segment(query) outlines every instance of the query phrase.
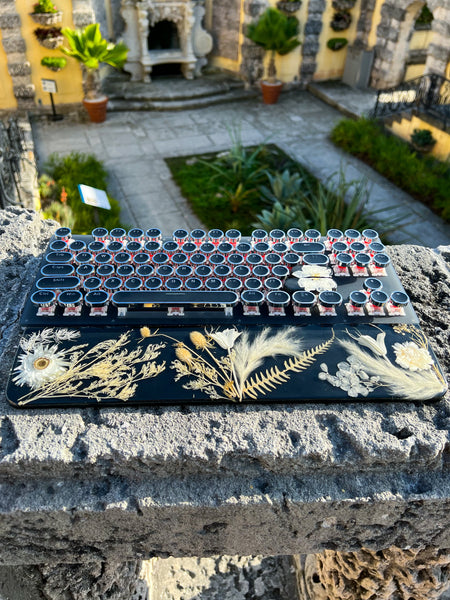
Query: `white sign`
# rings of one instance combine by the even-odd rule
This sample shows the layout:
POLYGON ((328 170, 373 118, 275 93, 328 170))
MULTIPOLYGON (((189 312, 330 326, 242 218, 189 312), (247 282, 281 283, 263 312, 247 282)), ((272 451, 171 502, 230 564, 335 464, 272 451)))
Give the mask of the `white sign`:
POLYGON ((96 207, 105 209, 110 210, 111 208, 107 195, 105 191, 82 184, 81 183, 78 187, 82 202, 89 205, 96 207))
POLYGON ((42 88, 44 92, 55 93, 57 93, 57 87, 56 82, 55 80, 47 79, 41 79, 42 88))

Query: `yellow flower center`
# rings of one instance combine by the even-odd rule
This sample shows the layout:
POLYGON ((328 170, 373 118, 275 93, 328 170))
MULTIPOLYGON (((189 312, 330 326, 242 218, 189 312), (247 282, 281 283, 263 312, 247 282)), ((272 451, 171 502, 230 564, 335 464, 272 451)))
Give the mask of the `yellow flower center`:
POLYGON ((236 392, 234 384, 235 383, 231 381, 227 381, 223 386, 223 390, 226 396, 230 398, 234 398, 236 396, 236 392))
POLYGON ((50 364, 50 359, 45 357, 40 357, 33 362, 33 367, 37 370, 43 370, 47 368, 50 364))

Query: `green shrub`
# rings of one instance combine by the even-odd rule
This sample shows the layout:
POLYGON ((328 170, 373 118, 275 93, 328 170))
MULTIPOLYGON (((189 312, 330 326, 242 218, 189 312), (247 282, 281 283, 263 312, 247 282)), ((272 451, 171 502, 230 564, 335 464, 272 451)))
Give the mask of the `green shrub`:
POLYGON ((391 135, 387 135, 381 127, 375 121, 368 119, 355 120, 345 119, 338 123, 332 131, 330 137, 335 144, 367 163, 392 182, 418 200, 423 202, 445 219, 450 220, 450 200, 449 196, 450 182, 450 168, 448 164, 442 163, 431 158, 422 158, 413 151, 407 143, 391 135))
POLYGON ((72 210, 69 205, 56 201, 54 201, 47 206, 42 212, 45 219, 49 219, 57 221, 60 225, 64 227, 68 227, 74 232, 75 226, 75 216, 72 210))
POLYGON ((54 5, 52 0, 39 0, 38 2, 33 5, 33 12, 34 14, 49 13, 54 13, 58 12, 58 10, 54 5))
POLYGON ((64 68, 67 64, 67 59, 63 57, 43 57, 41 60, 41 65, 46 67, 53 71, 58 71, 64 68))
POLYGON ((436 140, 433 136, 431 131, 427 129, 421 129, 415 128, 411 137, 411 142, 416 146, 420 148, 425 148, 434 146, 436 144, 436 140))
POLYGON ((327 46, 330 50, 335 51, 337 51, 343 48, 348 44, 348 40, 346 38, 338 37, 336 38, 332 38, 327 41, 327 46))
POLYGON ((119 219, 120 211, 119 203, 114 199, 108 196, 112 210, 98 208, 84 204, 81 200, 78 189, 78 184, 83 184, 97 188, 107 190, 107 173, 100 161, 95 156, 74 152, 66 156, 60 156, 54 153, 49 158, 45 166, 45 174, 54 180, 55 184, 52 196, 55 201, 60 200, 62 187, 67 194, 67 204, 73 212, 75 219, 75 223, 73 227, 73 233, 80 234, 90 233, 93 228, 100 226, 110 229, 122 226, 119 219))

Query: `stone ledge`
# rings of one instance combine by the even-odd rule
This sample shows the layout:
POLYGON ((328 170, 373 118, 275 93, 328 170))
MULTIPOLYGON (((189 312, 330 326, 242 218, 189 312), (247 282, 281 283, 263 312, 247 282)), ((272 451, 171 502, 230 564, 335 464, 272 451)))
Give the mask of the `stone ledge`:
MULTIPOLYGON (((427 406, 404 403, 325 405, 230 406, 69 410, 16 410, 8 405, 3 394, 0 403, 0 480, 2 492, 0 503, 1 561, 11 564, 143 558, 154 555, 269 554, 317 552, 325 548, 343 550, 432 543, 442 548, 450 548, 449 519, 450 478, 448 469, 450 410, 448 399, 427 406)), ((18 316, 39 263, 39 257, 56 225, 42 220, 33 212, 14 209, 0 212, 0 311, 2 327, 0 375, 5 382, 19 335, 18 316)), ((449 249, 433 250, 415 246, 392 246, 388 251, 446 373, 450 370, 449 329, 450 276, 448 271, 449 249)))

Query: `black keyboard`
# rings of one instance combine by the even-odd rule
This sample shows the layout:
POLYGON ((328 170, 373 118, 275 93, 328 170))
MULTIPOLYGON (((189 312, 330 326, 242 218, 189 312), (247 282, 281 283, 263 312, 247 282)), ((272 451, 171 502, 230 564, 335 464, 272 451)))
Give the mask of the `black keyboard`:
POLYGON ((157 229, 108 230, 99 227, 89 236, 72 236, 69 228, 58 228, 47 249, 20 321, 24 331, 7 389, 8 400, 17 407, 119 405, 127 403, 156 405, 178 403, 343 401, 358 398, 382 400, 437 400, 446 392, 444 378, 383 244, 374 230, 329 230, 325 236, 315 230, 256 230, 247 238, 237 230, 177 230, 168 238, 157 229))

